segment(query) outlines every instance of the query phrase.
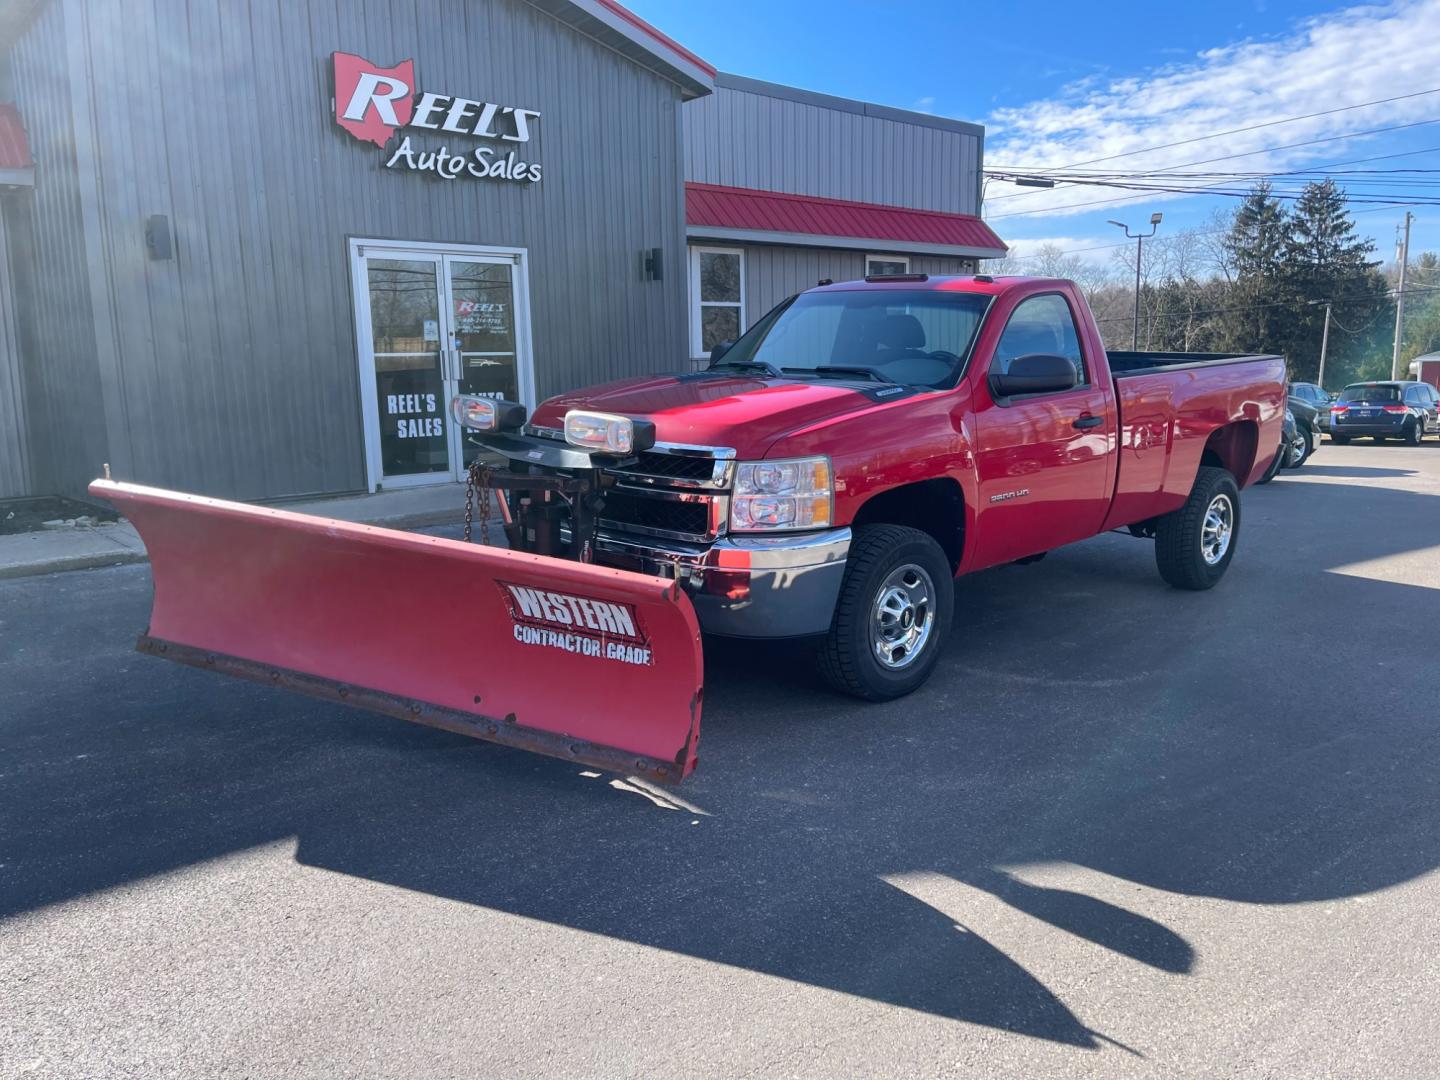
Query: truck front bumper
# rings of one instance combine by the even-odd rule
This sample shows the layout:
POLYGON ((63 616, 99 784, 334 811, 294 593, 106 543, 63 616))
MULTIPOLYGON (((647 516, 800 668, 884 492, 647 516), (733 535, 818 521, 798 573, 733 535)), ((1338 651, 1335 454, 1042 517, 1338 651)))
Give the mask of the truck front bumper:
POLYGON ((723 537, 710 544, 694 544, 601 532, 595 542, 596 563, 678 580, 686 590, 704 632, 724 636, 755 638, 785 638, 822 634, 829 629, 839 593, 851 539, 851 529, 845 528, 781 537, 723 537))

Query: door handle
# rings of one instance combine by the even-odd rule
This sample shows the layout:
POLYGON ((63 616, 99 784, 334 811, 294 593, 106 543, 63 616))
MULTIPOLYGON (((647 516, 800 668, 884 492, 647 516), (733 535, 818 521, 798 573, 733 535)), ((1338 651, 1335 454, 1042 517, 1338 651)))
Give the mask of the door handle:
POLYGON ((1072 425, 1074 428, 1083 430, 1099 426, 1104 422, 1102 417, 1086 414, 1076 419, 1072 425))

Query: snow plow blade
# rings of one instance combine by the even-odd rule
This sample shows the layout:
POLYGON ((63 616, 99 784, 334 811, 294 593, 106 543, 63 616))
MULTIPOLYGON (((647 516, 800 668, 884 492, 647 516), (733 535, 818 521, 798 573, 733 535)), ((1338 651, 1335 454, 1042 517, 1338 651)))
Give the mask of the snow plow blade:
POLYGON ((631 572, 99 479, 89 493, 113 504, 139 531, 149 554, 155 587, 150 625, 137 644, 138 651, 471 736, 664 783, 677 783, 696 766, 703 678, 699 628, 690 602, 675 582, 631 572))

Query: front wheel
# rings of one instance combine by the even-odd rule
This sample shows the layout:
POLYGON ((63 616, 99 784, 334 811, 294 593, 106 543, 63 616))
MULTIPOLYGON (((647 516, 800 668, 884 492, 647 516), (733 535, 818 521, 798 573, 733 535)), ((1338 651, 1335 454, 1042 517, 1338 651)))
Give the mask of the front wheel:
POLYGON ((1205 590, 1214 586, 1224 574, 1234 554, 1240 523, 1239 489, 1229 471, 1214 467, 1201 467, 1186 503, 1180 508, 1158 519, 1156 538, 1156 560, 1161 577, 1174 587, 1195 591, 1205 590))
POLYGON ((952 570, 944 551, 929 534, 913 528, 894 525, 873 525, 856 528, 832 624, 819 653, 821 675, 838 691, 867 700, 880 701, 894 699, 914 691, 928 679, 944 647, 953 615, 954 595, 952 570))

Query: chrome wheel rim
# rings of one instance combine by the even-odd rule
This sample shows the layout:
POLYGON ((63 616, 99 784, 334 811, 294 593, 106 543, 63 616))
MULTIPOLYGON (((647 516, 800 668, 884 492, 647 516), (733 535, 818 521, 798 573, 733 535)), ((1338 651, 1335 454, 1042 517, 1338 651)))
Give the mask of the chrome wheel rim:
POLYGON ((1229 496, 1223 493, 1215 496, 1207 509, 1202 530, 1201 542, 1202 556, 1207 565, 1213 566, 1219 563, 1227 553, 1232 540, 1234 525, 1234 506, 1229 496))
POLYGON ((872 609, 871 640, 873 654, 880 665, 889 670, 899 670, 910 666, 923 652, 932 634, 935 616, 935 589, 932 579, 925 569, 915 564, 905 564, 892 571, 879 589, 872 609))
POLYGON ((1308 448, 1308 441, 1303 431, 1298 431, 1288 446, 1288 459, 1287 464, 1293 467, 1297 466, 1303 459, 1308 448))

